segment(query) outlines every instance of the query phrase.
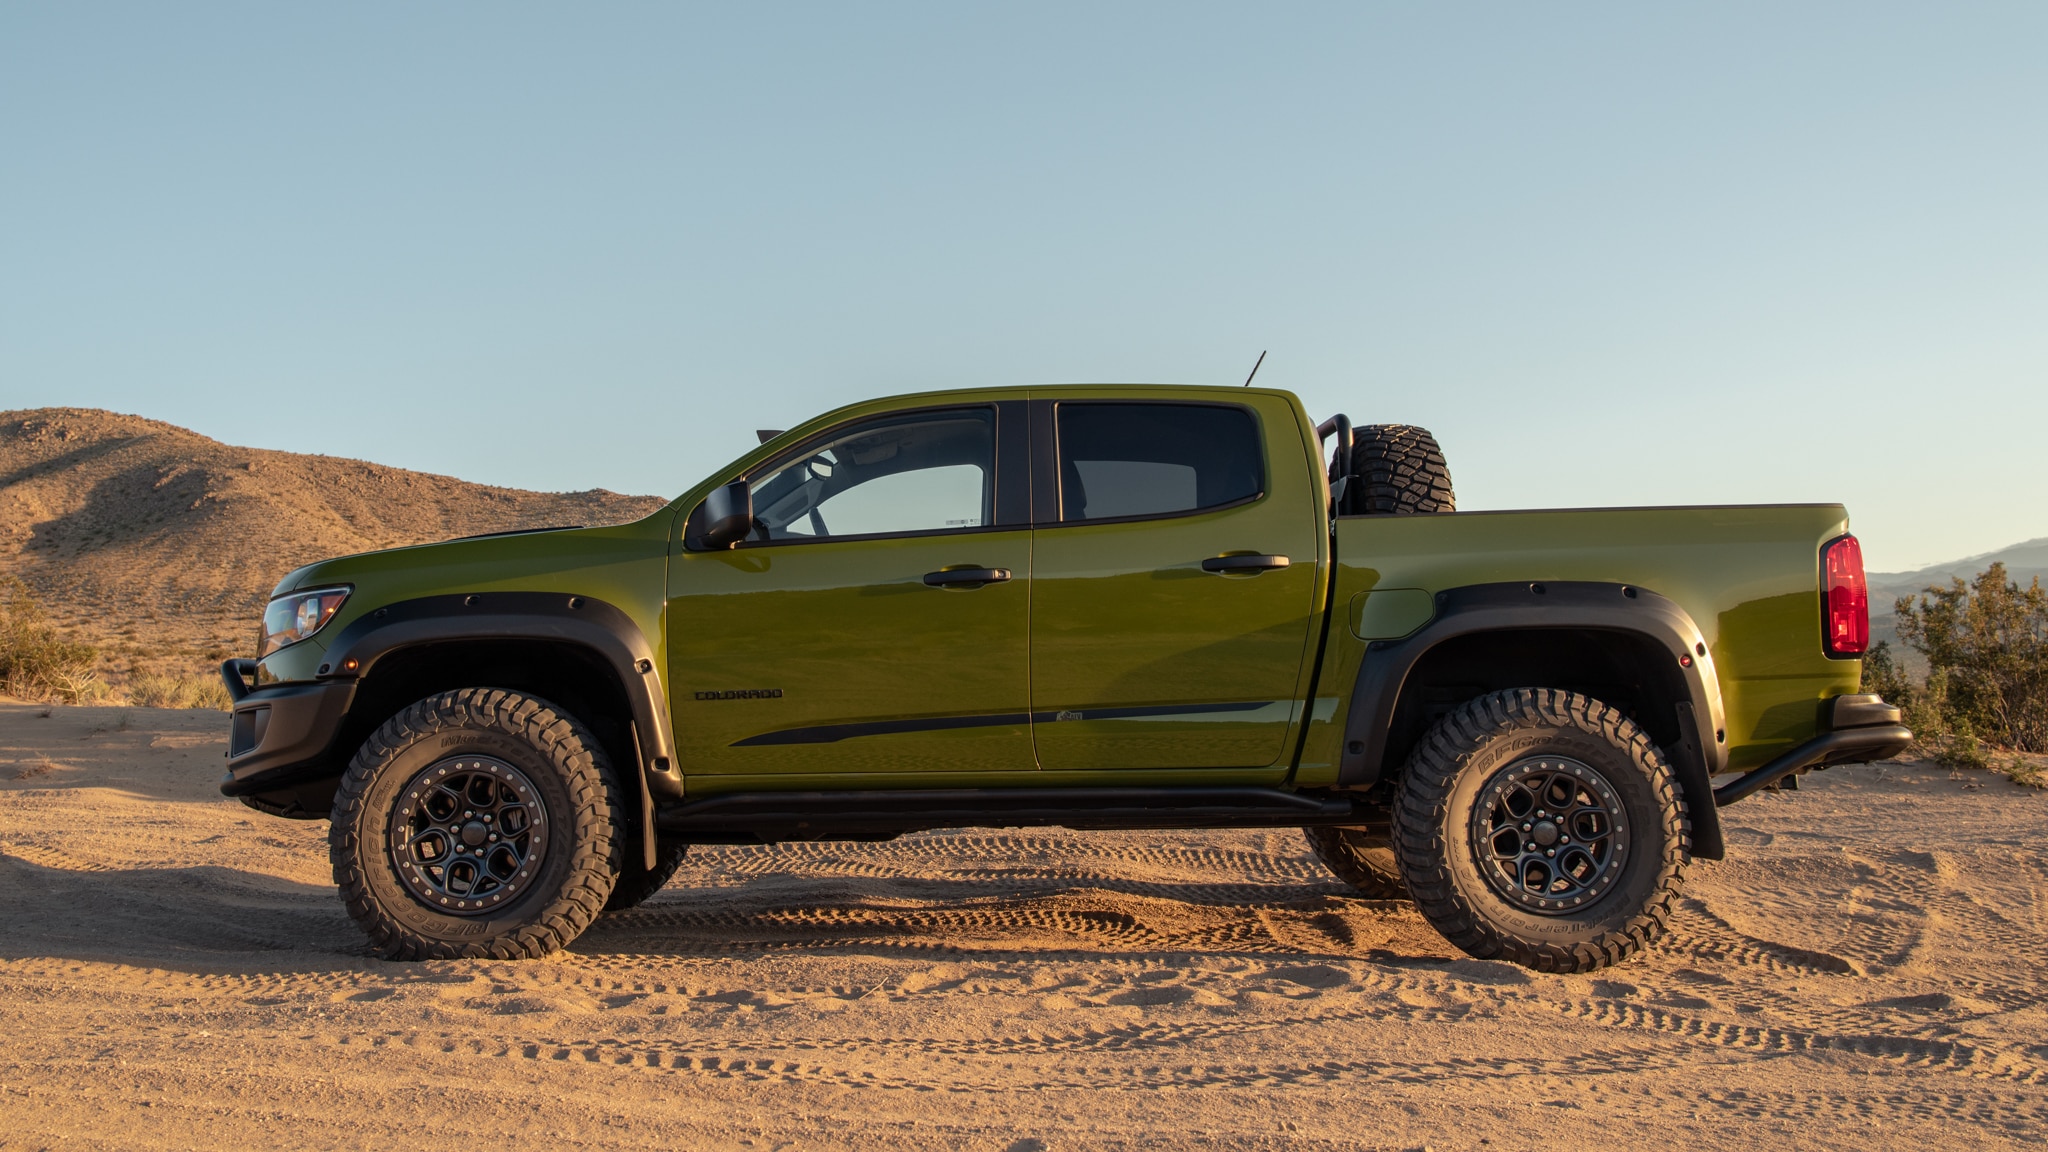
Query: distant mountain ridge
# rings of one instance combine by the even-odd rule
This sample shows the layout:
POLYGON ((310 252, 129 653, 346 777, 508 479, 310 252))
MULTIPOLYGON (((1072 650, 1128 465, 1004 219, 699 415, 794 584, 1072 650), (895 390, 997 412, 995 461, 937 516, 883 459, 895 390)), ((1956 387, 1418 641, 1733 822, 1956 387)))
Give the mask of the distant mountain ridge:
POLYGON ((1947 585, 1951 579, 1960 578, 1968 582, 1994 563, 2004 562, 2009 577, 2024 587, 2035 577, 2048 578, 2048 536, 2016 544, 2000 550, 1907 572, 1869 574, 1868 581, 1874 596, 1880 587, 1894 596, 1912 593, 1930 585, 1947 585))
POLYGON ((1899 598, 1916 595, 1929 587, 1947 587, 1954 578, 1969 583, 1994 563, 2005 563, 2008 578, 2024 588, 2037 577, 2048 583, 2048 538, 2037 538, 1994 551, 1908 572, 1870 573, 1867 577, 1870 594, 1872 644, 1885 640, 1916 675, 1925 675, 1924 661, 1914 652, 1898 643, 1896 603, 1899 598))

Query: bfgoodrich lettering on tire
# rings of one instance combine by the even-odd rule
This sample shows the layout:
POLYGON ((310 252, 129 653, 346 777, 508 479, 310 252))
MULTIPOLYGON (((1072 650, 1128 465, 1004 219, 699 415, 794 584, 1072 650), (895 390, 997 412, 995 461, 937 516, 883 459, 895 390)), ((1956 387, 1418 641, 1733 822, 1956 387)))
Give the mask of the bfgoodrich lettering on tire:
POLYGON ((1564 691, 1526 688, 1497 692, 1471 700, 1431 727, 1407 763, 1396 808, 1395 839, 1403 876, 1418 908, 1451 942, 1477 958, 1501 958, 1545 972, 1584 972, 1618 962, 1663 936, 1689 860, 1689 821, 1682 793, 1670 767, 1643 731, 1618 711, 1588 697, 1564 691))
POLYGON ((409 960, 466 957, 514 959, 541 957, 572 942, 602 911, 619 870, 620 793, 600 745, 582 725, 544 700, 500 689, 465 689, 420 700, 386 722, 358 751, 335 796, 329 848, 336 878, 349 912, 386 958, 409 960))

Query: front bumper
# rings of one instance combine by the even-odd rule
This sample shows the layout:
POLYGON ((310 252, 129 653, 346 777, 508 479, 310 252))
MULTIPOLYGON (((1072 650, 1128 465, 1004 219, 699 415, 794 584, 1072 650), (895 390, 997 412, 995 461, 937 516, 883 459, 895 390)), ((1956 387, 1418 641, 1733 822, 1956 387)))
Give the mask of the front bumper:
POLYGON ((242 683, 236 660, 223 666, 223 676, 234 676, 233 686, 242 686, 233 707, 226 774, 219 785, 224 796, 239 797, 280 790, 318 778, 339 774, 330 757, 356 688, 353 680, 273 685, 251 691, 242 683))

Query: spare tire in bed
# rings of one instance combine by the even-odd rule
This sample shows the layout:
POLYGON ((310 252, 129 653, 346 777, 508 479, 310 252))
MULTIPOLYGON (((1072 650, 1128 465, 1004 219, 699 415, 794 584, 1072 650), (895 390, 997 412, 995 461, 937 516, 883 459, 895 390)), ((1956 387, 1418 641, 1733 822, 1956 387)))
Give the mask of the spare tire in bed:
POLYGON ((1375 515, 1444 512, 1455 511, 1455 495, 1447 464, 1437 441, 1427 429, 1407 425, 1363 425, 1353 429, 1349 471, 1351 479, 1344 492, 1342 513, 1375 515))

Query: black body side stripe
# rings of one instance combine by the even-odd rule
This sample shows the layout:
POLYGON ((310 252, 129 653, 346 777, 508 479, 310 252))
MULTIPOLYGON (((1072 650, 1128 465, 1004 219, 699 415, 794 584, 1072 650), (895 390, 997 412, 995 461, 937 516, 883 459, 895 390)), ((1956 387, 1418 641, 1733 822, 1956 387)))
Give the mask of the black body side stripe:
POLYGON ((854 737, 924 731, 1026 724, 1032 717, 1027 713, 1005 713, 826 725, 794 728, 748 737, 733 743, 731 747, 830 743, 854 737))
POLYGON ((747 747, 831 743, 855 737, 915 732, 1081 720, 1107 720, 1258 711, 1282 701, 1255 701, 1217 704, 1144 706, 1140 707, 936 717, 801 727, 760 734, 733 742, 729 747, 747 747))
POLYGON ((1081 720, 1107 720, 1256 711, 1282 702, 1274 701, 1252 701, 1201 705, 1172 705, 1038 712, 1031 714, 1034 722, 1050 722, 1081 720))

